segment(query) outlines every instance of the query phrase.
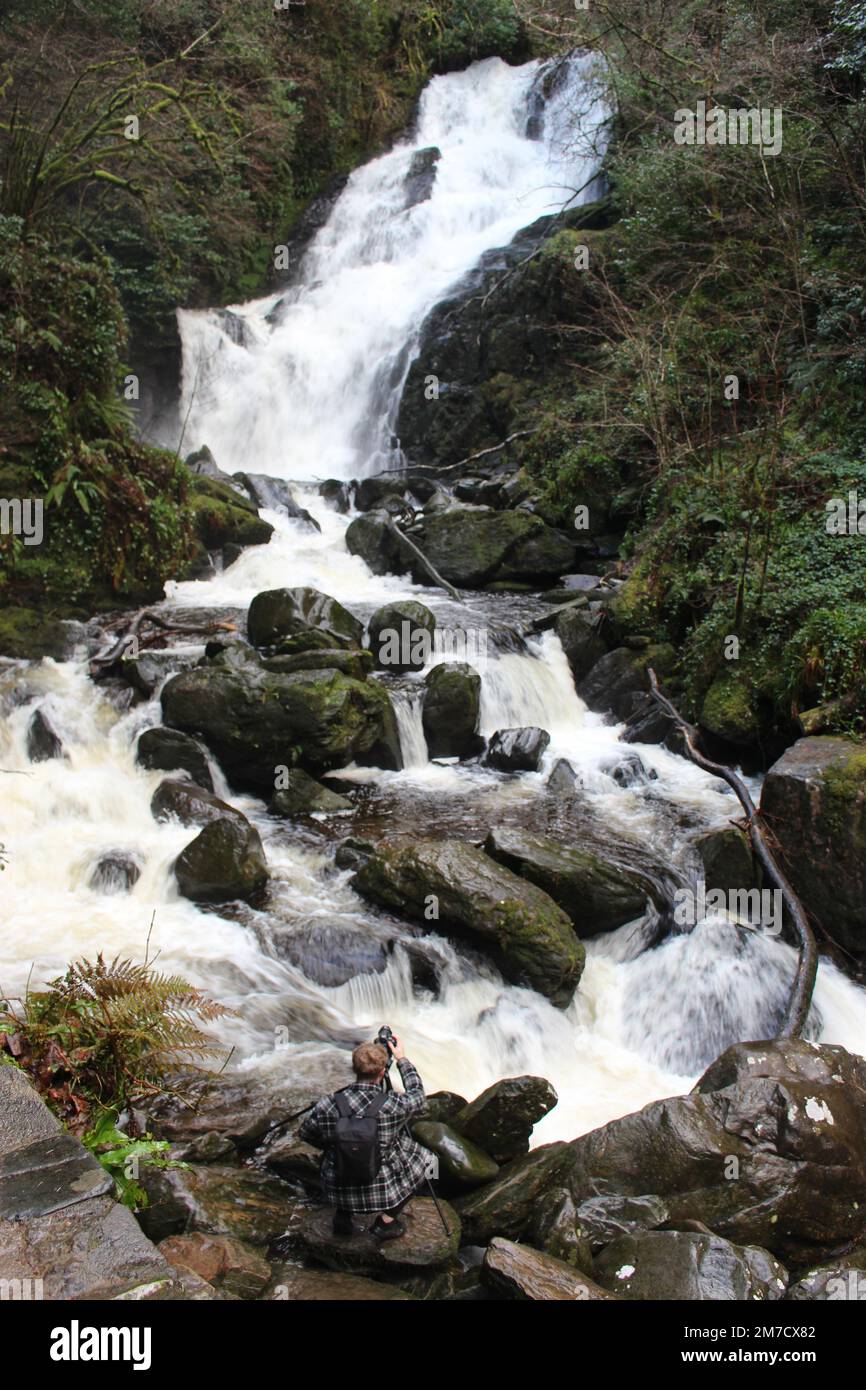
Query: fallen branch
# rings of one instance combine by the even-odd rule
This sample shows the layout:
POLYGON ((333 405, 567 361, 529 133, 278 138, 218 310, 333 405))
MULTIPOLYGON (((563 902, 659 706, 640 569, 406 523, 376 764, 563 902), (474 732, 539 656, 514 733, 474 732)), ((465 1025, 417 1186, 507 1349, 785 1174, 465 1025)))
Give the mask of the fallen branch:
POLYGON ((90 663, 91 675, 110 667, 118 661, 137 638, 142 625, 147 622, 163 630, 186 635, 206 635, 221 631, 235 631, 235 624, 223 620, 204 625, 182 624, 169 620, 149 609, 139 610, 121 637, 109 648, 93 657, 90 663))
POLYGON ((818 965, 817 945, 802 905, 785 875, 767 841, 767 835, 761 824, 759 812, 743 779, 733 770, 706 757, 697 746, 698 730, 686 721, 676 708, 661 692, 655 672, 648 669, 651 695, 681 731, 688 755, 693 762, 704 770, 728 783, 734 791, 746 813, 748 832, 756 854, 764 870, 780 890, 793 923, 799 944, 798 967, 792 987, 781 1037, 796 1037, 802 1034, 810 1009, 818 965))
POLYGON ((407 546, 421 564, 423 568, 436 585, 446 590, 455 601, 462 604, 464 601, 457 590, 446 580, 441 576, 421 550, 396 524, 393 520, 389 520, 387 524, 388 530, 407 546))
POLYGON ((487 455, 498 452, 516 439, 537 433, 538 426, 514 432, 499 443, 472 454, 450 465, 427 464, 422 463, 409 465, 404 465, 391 469, 382 470, 376 477, 381 477, 397 473, 405 474, 419 471, 423 469, 437 474, 450 472, 463 467, 487 455))

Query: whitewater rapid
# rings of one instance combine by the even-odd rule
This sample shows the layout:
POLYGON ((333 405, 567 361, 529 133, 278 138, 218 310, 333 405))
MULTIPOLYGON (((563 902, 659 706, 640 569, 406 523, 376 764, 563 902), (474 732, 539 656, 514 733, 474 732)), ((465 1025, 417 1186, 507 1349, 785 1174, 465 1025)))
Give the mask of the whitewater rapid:
MULTIPOLYGON (((433 935, 425 943, 436 962, 438 993, 412 982, 411 932, 365 905, 333 863, 334 827, 352 833, 353 815, 302 824, 271 820, 260 800, 231 793, 214 765, 215 786, 260 829, 272 878, 266 907, 207 913, 179 896, 171 864, 196 830, 152 819, 149 801, 165 774, 143 770, 134 759, 137 736, 161 718, 158 696, 129 708, 88 679, 84 640, 73 662, 0 663, 0 838, 9 860, 0 878, 5 923, 0 942, 0 991, 12 995, 42 984, 78 955, 150 957, 238 1010, 220 1025, 218 1039, 234 1066, 262 1075, 315 1074, 316 1062, 389 1023, 403 1037, 427 1084, 471 1096, 504 1075, 542 1074, 556 1086, 560 1103, 537 1129, 534 1142, 574 1136, 657 1098, 686 1090, 715 1050, 760 1031, 796 964, 792 948, 712 919, 645 952, 640 921, 589 943, 586 969, 571 1007, 560 1012, 538 994, 504 983, 492 966, 433 935), (330 988, 314 984, 278 952, 279 933, 343 926, 398 940, 386 970, 330 988), (90 885, 95 865, 111 851, 132 857, 142 872, 130 892, 109 895, 90 885), (33 765, 27 757, 27 725, 40 708, 62 740, 64 757, 33 765)), ((231 309, 242 330, 215 310, 179 314, 184 354, 184 449, 209 445, 220 465, 301 481, 296 498, 320 522, 320 533, 268 511, 275 536, 208 580, 168 585, 167 602, 173 609, 244 610, 258 591, 308 584, 340 600, 364 620, 383 602, 412 596, 432 607, 442 625, 514 627, 519 598, 469 593, 462 604, 396 576, 375 576, 344 545, 347 524, 304 480, 365 475, 394 459, 390 439, 401 386, 426 312, 482 254, 565 201, 591 178, 604 116, 576 59, 546 106, 541 139, 530 137, 528 119, 544 73, 539 63, 512 69, 495 59, 429 84, 411 137, 353 174, 286 293, 231 309), (433 146, 441 150, 429 199, 406 209, 405 176, 415 154, 433 146)), ((631 788, 618 785, 606 770, 623 752, 618 730, 582 705, 557 637, 548 633, 509 650, 492 643, 482 661, 481 731, 537 723, 552 737, 540 772, 505 779, 478 766, 439 765, 427 759, 420 713, 420 675, 404 678, 393 690, 406 766, 400 773, 350 767, 341 773, 382 806, 382 828, 422 832, 431 824, 472 827, 470 839, 517 812, 543 829, 553 801, 545 782, 557 758, 566 757, 581 776, 584 798, 598 820, 687 875, 689 834, 736 819, 740 808, 726 787, 660 746, 635 746, 654 780, 631 788)), ((866 1054, 866 995, 830 964, 821 964, 815 996, 820 1037, 866 1054)), ((200 646, 175 652, 195 660, 200 646)))

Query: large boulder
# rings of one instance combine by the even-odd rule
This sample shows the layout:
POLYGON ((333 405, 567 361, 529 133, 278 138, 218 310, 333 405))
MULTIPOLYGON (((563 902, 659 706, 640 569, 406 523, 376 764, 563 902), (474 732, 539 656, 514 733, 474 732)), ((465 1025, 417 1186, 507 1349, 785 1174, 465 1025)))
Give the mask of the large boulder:
POLYGON ((423 728, 430 758, 458 757, 463 758, 474 756, 484 744, 477 731, 480 717, 481 678, 478 672, 466 663, 444 661, 432 669, 424 680, 425 690, 422 712, 423 728))
POLYGON ((639 877, 606 862, 592 850, 562 845, 550 837, 536 834, 512 826, 490 831, 485 844, 486 853, 522 877, 535 884, 556 901, 569 916, 578 934, 583 937, 615 929, 645 912, 648 890, 639 877))
POLYGON ((236 481, 243 486, 257 506, 277 512, 293 520, 303 523, 308 529, 320 531, 321 527, 308 511, 298 505, 289 486, 284 480, 261 474, 242 472, 234 475, 236 481))
POLYGON ((786 1269, 763 1248, 737 1245, 715 1234, 669 1230, 622 1235, 610 1243, 595 1260, 594 1272, 601 1285, 627 1299, 678 1301, 781 1300, 787 1288, 788 1278, 786 1269))
POLYGON ((271 1267, 261 1254, 230 1237, 208 1235, 200 1232, 171 1236, 159 1242, 159 1252, 173 1267, 182 1272, 191 1272, 207 1282, 213 1288, 217 1288, 238 1298, 248 1300, 256 1298, 271 1281, 271 1267))
POLYGON ((381 845, 352 881, 358 891, 378 904, 425 924, 431 920, 427 911, 433 903, 439 916, 434 919, 442 931, 465 935, 490 950, 508 980, 536 989, 562 1008, 568 1004, 580 979, 586 955, 566 915, 544 892, 513 874, 476 849, 461 842, 429 839, 407 844, 381 845))
POLYGON ((275 768, 299 761, 313 772, 327 771, 354 760, 390 768, 400 768, 399 737, 392 705, 385 690, 375 681, 360 682, 333 670, 280 674, 249 667, 233 670, 210 667, 184 672, 167 683, 161 695, 165 722, 172 727, 203 738, 217 756, 227 776, 236 785, 261 793, 274 790, 275 768))
POLYGON ((158 787, 151 800, 151 813, 157 821, 176 819, 182 824, 204 826, 220 820, 234 821, 242 826, 249 826, 248 820, 242 813, 202 786, 179 779, 165 779, 158 787))
POLYGON ((345 532, 345 543, 350 554, 360 557, 375 575, 415 573, 418 558, 392 525, 390 516, 382 509, 355 517, 345 532))
POLYGON ((272 930, 271 941, 276 954, 300 969, 308 979, 324 987, 337 987, 358 976, 382 974, 388 965, 393 942, 369 930, 337 921, 324 923, 272 930))
POLYGON ((255 899, 268 882, 268 871, 260 838, 253 826, 240 824, 234 819, 222 818, 207 825, 181 853, 173 866, 180 892, 192 901, 203 903, 217 903, 255 899))
POLYGON ((529 1141, 534 1125, 557 1105, 558 1097, 552 1085, 542 1077, 520 1076, 497 1081, 458 1113, 452 1120, 453 1127, 488 1153, 500 1164, 529 1152, 529 1141))
POLYGON ((496 1236, 487 1248, 482 1269, 482 1277, 486 1285, 504 1298, 534 1301, 612 1301, 616 1297, 570 1265, 551 1255, 496 1236))
POLYGON ((816 917, 831 938, 848 951, 866 952, 866 916, 862 907, 866 896, 866 745, 838 737, 819 736, 799 740, 770 768, 763 786, 760 809, 781 850, 785 872, 808 911, 816 917))
POLYGON ((723 890, 749 889, 759 886, 759 870, 754 859, 749 839, 744 832, 735 826, 729 826, 705 832, 695 837, 693 843, 702 864, 706 891, 723 890))
POLYGON ((136 761, 148 770, 185 771, 196 785, 213 793, 213 784, 206 755, 201 745, 187 734, 161 726, 146 729, 139 737, 136 752, 136 761))
POLYGON ((499 1165, 487 1152, 451 1126, 443 1122, 425 1118, 415 1122, 412 1127, 413 1137, 426 1148, 437 1155, 439 1162, 439 1177, 444 1186, 456 1191, 463 1191, 477 1187, 495 1178, 499 1171, 499 1165))
POLYGON ((573 1164, 568 1183, 577 1201, 611 1193, 660 1196, 669 1208, 672 1221, 697 1220, 736 1244, 757 1245, 785 1260, 803 1264, 863 1235, 866 1189, 866 1062, 838 1047, 786 1040, 739 1044, 727 1050, 707 1071, 690 1095, 658 1101, 581 1137, 572 1144, 573 1164))
POLYGON ((496 770, 509 772, 528 771, 537 771, 550 740, 549 732, 535 726, 497 730, 491 738, 484 759, 486 765, 496 770))
POLYGON ((435 616, 427 607, 413 600, 400 600, 382 606, 373 613, 368 624, 369 645, 376 665, 393 673, 422 670, 429 660, 433 647, 433 636, 436 626, 435 616))
POLYGON ((563 648, 576 683, 582 681, 594 666, 606 654, 606 647, 598 633, 596 624, 592 616, 583 608, 569 606, 560 610, 555 618, 553 628, 563 648))
POLYGON ((504 1166, 496 1179, 454 1203, 461 1217, 464 1239, 474 1244, 486 1244, 496 1235, 517 1240, 525 1236, 533 1221, 539 1204, 552 1188, 561 1185, 573 1165, 573 1156, 568 1143, 553 1143, 536 1149, 504 1166))
POLYGON ((342 647, 360 646, 364 625, 336 600, 308 586, 291 589, 284 588, 261 592, 254 597, 248 610, 247 623, 249 640, 256 647, 273 647, 282 639, 313 629, 329 637, 331 646, 342 647))
POLYGON ((586 1272, 592 1270, 592 1248, 588 1237, 581 1224, 577 1208, 570 1192, 564 1187, 551 1187, 534 1207, 532 1222, 527 1233, 528 1243, 575 1268, 586 1272))
POLYGON ((479 507, 459 507, 425 518, 422 548, 428 559, 443 577, 461 588, 480 588, 495 578, 547 579, 555 577, 573 567, 574 549, 546 527, 541 518, 524 511, 500 511, 479 507))
POLYGON ((400 1217, 406 1229, 403 1235, 386 1242, 378 1241, 366 1228, 372 1223, 373 1215, 358 1214, 355 1219, 357 1234, 350 1240, 332 1233, 333 1212, 327 1208, 299 1208, 288 1230, 288 1240, 301 1248, 310 1259, 332 1269, 361 1272, 437 1269, 449 1263, 456 1254, 460 1241, 461 1224, 455 1212, 447 1202, 439 1201, 439 1211, 432 1199, 414 1197, 403 1210, 400 1217))
POLYGON ((273 527, 259 515, 256 506, 227 483, 214 478, 200 476, 195 478, 190 490, 190 504, 193 510, 194 531, 204 557, 206 552, 217 551, 230 544, 242 547, 268 543, 273 533, 273 527))

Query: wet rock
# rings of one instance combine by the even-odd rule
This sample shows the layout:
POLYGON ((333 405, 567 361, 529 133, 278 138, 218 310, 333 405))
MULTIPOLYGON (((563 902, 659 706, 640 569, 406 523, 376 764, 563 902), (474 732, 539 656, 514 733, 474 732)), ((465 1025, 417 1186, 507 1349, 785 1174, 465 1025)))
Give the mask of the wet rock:
POLYGON ((525 1236, 540 1200, 553 1186, 559 1185, 572 1166, 572 1156, 569 1144, 555 1143, 540 1147, 504 1166, 495 1180, 467 1196, 457 1199, 455 1203, 462 1223, 464 1239, 476 1244, 486 1244, 497 1235, 517 1240, 525 1236))
POLYGON ((215 1288, 220 1289, 238 1298, 247 1300, 256 1298, 271 1281, 271 1267, 263 1257, 231 1237, 207 1235, 197 1232, 188 1235, 168 1237, 159 1244, 159 1251, 172 1266, 181 1272, 191 1272, 215 1288))
POLYGON ((483 741, 477 732, 480 716, 481 679, 479 673, 467 663, 443 662, 432 669, 424 680, 425 690, 422 714, 424 734, 430 758, 458 757, 463 758, 475 756, 483 746, 483 741))
POLYGON ((163 821, 174 818, 185 825, 207 825, 224 819, 231 820, 244 827, 249 827, 249 822, 244 815, 205 787, 179 779, 165 779, 158 787, 151 800, 151 812, 156 820, 163 821))
POLYGON ((848 1254, 836 1258, 823 1265, 811 1269, 799 1275, 798 1279, 789 1287, 786 1297, 788 1301, 866 1301, 866 1247, 862 1246, 848 1254))
POLYGON ((866 951, 866 918, 862 909, 866 890, 866 750, 862 744, 843 738, 820 736, 798 740, 769 770, 762 790, 760 811, 779 843, 784 871, 808 912, 814 915, 832 939, 845 949, 857 953, 866 951))
POLYGON ((347 485, 339 480, 333 479, 328 479, 319 484, 319 495, 340 514, 346 514, 350 509, 350 501, 347 485))
POLYGON ((262 661, 263 668, 276 673, 289 674, 299 671, 314 670, 336 670, 356 680, 366 680, 373 663, 372 654, 364 649, 314 648, 310 650, 275 656, 262 661))
POLYGON ((299 587, 292 589, 275 589, 257 594, 251 602, 247 620, 249 640, 256 647, 270 647, 284 638, 311 629, 326 634, 331 640, 330 645, 339 647, 360 646, 364 625, 336 600, 310 587, 299 587))
POLYGON ((527 771, 537 771, 550 740, 548 731, 532 726, 508 729, 496 731, 490 740, 484 759, 485 765, 500 771, 512 772, 527 771))
POLYGON ((276 1264, 274 1268, 271 1284, 263 1296, 265 1299, 284 1300, 293 1303, 297 1301, 414 1301, 412 1295, 390 1284, 382 1283, 360 1276, 332 1270, 301 1269, 293 1265, 276 1264))
POLYGON ((234 475, 236 480, 244 487, 258 507, 265 508, 282 514, 292 520, 299 521, 312 530, 321 531, 321 527, 308 511, 298 505, 290 488, 284 480, 260 474, 242 472, 234 475))
POLYGON ((440 1091, 427 1096, 426 1104, 423 1116, 424 1120, 438 1121, 449 1123, 457 1113, 467 1105, 468 1101, 457 1093, 446 1091, 440 1091))
POLYGON ((454 1191, 471 1189, 495 1178, 499 1171, 499 1165, 479 1146, 444 1122, 422 1119, 412 1124, 412 1135, 426 1148, 438 1155, 440 1179, 444 1186, 454 1191))
POLYGON ((392 942, 365 930, 337 923, 318 923, 314 925, 273 931, 272 941, 277 954, 292 963, 314 982, 325 987, 336 987, 357 976, 382 973, 388 965, 392 942))
POLYGON ((179 657, 175 652, 143 652, 138 658, 124 657, 121 664, 124 677, 140 694, 149 699, 153 697, 167 678, 184 670, 191 669, 196 663, 197 658, 190 656, 179 657))
POLYGON ((763 1248, 733 1244, 717 1235, 674 1231, 650 1231, 619 1236, 595 1259, 595 1275, 601 1285, 626 1299, 712 1301, 750 1300, 779 1301, 784 1295, 788 1282, 787 1270, 763 1248))
POLYGON ((672 647, 664 646, 652 646, 638 652, 625 647, 617 648, 603 656, 577 685, 577 693, 591 710, 599 712, 610 710, 617 720, 627 720, 632 715, 635 705, 649 691, 648 668, 654 667, 661 681, 676 657, 672 647))
POLYGON ((355 1219, 357 1235, 351 1240, 332 1234, 333 1208, 298 1208, 288 1235, 311 1259, 332 1269, 360 1272, 442 1267, 455 1257, 460 1241, 460 1222, 454 1209, 440 1198, 439 1205, 448 1228, 447 1236, 435 1204, 431 1199, 416 1197, 402 1210, 401 1219, 406 1228, 405 1235, 386 1242, 377 1241, 366 1229, 374 1218, 374 1214, 358 1214, 355 1219))
POLYGON ((714 680, 706 694, 701 708, 699 720, 700 727, 715 737, 736 748, 749 748, 755 744, 760 734, 760 723, 754 707, 754 689, 752 680, 736 671, 729 671, 714 680))
POLYGON ((345 542, 350 554, 360 556, 373 574, 380 575, 391 573, 397 575, 414 574, 417 564, 417 558, 399 534, 391 528, 390 518, 385 511, 376 511, 355 518, 346 529, 345 542))
POLYGON ((554 630, 561 643, 576 683, 584 680, 595 665, 605 655, 606 647, 597 630, 597 626, 591 615, 583 608, 568 607, 559 612, 554 621, 554 630))
POLYGON ((433 648, 433 636, 436 626, 435 616, 427 607, 413 600, 403 600, 385 605, 375 611, 369 621, 368 629, 370 649, 377 667, 396 673, 421 670, 427 663, 433 648))
POLYGON ((379 682, 354 680, 336 671, 296 672, 288 675, 250 669, 236 671, 200 668, 171 679, 162 692, 164 719, 170 726, 204 738, 233 784, 261 793, 273 793, 275 769, 290 762, 293 748, 306 769, 315 773, 343 766, 352 760, 392 768, 400 768, 399 737, 391 701, 379 682))
POLYGON ((176 730, 159 726, 145 730, 139 737, 136 752, 136 761, 149 770, 186 771, 194 784, 213 793, 213 783, 205 752, 196 740, 176 730))
POLYGON ((660 744, 675 752, 683 754, 683 741, 681 733, 672 719, 667 716, 648 693, 641 696, 633 696, 631 702, 631 712, 619 737, 624 743, 660 744))
POLYGON ((360 840, 354 837, 349 837, 340 844, 335 854, 335 864, 337 868, 344 870, 348 869, 359 870, 375 851, 375 846, 372 842, 360 840))
POLYGON ((575 1165, 567 1183, 576 1201, 613 1192, 635 1196, 655 1194, 667 1204, 672 1220, 698 1219, 719 1235, 740 1244, 755 1244, 792 1263, 811 1261, 860 1236, 866 1199, 866 1126, 862 1123, 866 1096, 866 1063, 841 1049, 794 1040, 741 1044, 727 1050, 710 1068, 690 1095, 659 1101, 583 1136, 571 1145, 575 1165))
POLYGON ((318 1149, 300 1139, 297 1132, 300 1120, 290 1126, 289 1131, 267 1138, 265 1142, 256 1152, 256 1163, 264 1165, 278 1176, 288 1181, 296 1181, 314 1189, 318 1187, 322 1154, 318 1149))
POLYGON ((564 1187, 554 1187, 543 1196, 535 1206, 527 1237, 530 1244, 570 1266, 584 1272, 592 1272, 592 1249, 588 1238, 582 1228, 575 1203, 570 1192, 564 1187))
POLYGON ((436 167, 441 157, 441 151, 434 146, 414 151, 405 180, 405 198, 404 209, 407 210, 416 205, 428 200, 431 196, 436 177, 436 167))
POLYGON ((491 1242, 485 1255, 482 1277, 487 1286, 506 1298, 536 1301, 610 1301, 615 1297, 572 1266, 550 1255, 496 1236, 491 1242))
POLYGON ((534 1125, 559 1103, 556 1091, 543 1077, 521 1076, 496 1082, 455 1116, 452 1121, 453 1127, 482 1148, 498 1162, 503 1163, 529 1152, 529 1141, 534 1125))
POLYGON ((703 867, 704 879, 707 891, 716 890, 748 889, 759 886, 760 872, 755 862, 748 837, 737 827, 732 826, 699 834, 693 841, 703 867))
POLYGON ((194 478, 189 498, 194 514, 193 521, 195 534, 200 546, 199 565, 207 560, 206 552, 220 551, 227 543, 243 547, 267 543, 273 534, 273 527, 259 515, 256 506, 227 483, 205 476, 194 478))
POLYGON ((565 759, 559 758, 555 764, 548 779, 547 785, 549 790, 558 795, 574 795, 580 790, 581 784, 579 777, 572 765, 565 759))
POLYGON ((237 820, 222 818, 206 825, 175 861, 174 870, 180 892, 192 901, 203 903, 220 903, 238 900, 249 901, 257 897, 267 884, 269 876, 259 833, 251 826, 239 824, 237 820))
POLYGON ((662 1199, 654 1196, 631 1197, 615 1194, 587 1198, 576 1207, 579 1228, 593 1251, 600 1249, 622 1234, 630 1234, 638 1230, 650 1230, 662 1225, 669 1217, 668 1207, 662 1199))
POLYGON ((114 852, 100 857, 92 872, 88 881, 88 886, 91 890, 108 894, 113 894, 131 891, 141 874, 141 865, 137 858, 130 854, 122 852, 114 852))
POLYGON ((32 715, 28 726, 26 744, 28 758, 31 762, 36 763, 62 757, 64 752, 62 742, 47 717, 41 709, 37 709, 32 715))
POLYGON ((406 490, 406 481, 395 475, 367 477, 354 484, 354 504, 358 511, 367 512, 379 506, 388 499, 394 497, 402 498, 406 490))
POLYGON ((231 476, 219 467, 211 451, 206 445, 184 457, 184 463, 187 468, 195 477, 204 478, 220 482, 240 493, 240 489, 231 476))
POLYGON ((566 911, 580 937, 613 930, 645 912, 648 886, 619 865, 609 864, 593 851, 562 845, 548 836, 536 835, 518 828, 505 828, 489 832, 484 850, 500 863, 543 890, 566 911))
POLYGON ((353 803, 347 798, 320 784, 300 769, 289 769, 281 778, 286 784, 276 791, 269 804, 269 811, 271 815, 289 818, 303 814, 340 812, 353 809, 353 803))
POLYGON ((352 881, 359 892, 382 906, 401 912, 424 925, 429 919, 424 915, 432 900, 438 904, 437 930, 465 935, 490 949, 507 979, 533 987, 563 1008, 570 1001, 583 969, 585 955, 567 917, 542 890, 511 873, 471 846, 455 841, 421 840, 409 845, 381 845, 352 881))
POLYGON ((187 1144, 173 1147, 172 1156, 181 1162, 200 1163, 211 1163, 231 1159, 235 1153, 235 1146, 229 1138, 214 1131, 210 1131, 187 1144))
MULTIPOLYGON (((166 1170, 165 1175, 176 1192, 176 1200, 186 1211, 185 1235, 197 1232, 219 1236, 226 1236, 254 1247, 266 1248, 286 1231, 297 1211, 298 1198, 294 1189, 275 1177, 247 1167, 213 1164, 184 1170, 166 1170)), ((145 1224, 155 1215, 148 1206, 143 1217, 145 1224)))

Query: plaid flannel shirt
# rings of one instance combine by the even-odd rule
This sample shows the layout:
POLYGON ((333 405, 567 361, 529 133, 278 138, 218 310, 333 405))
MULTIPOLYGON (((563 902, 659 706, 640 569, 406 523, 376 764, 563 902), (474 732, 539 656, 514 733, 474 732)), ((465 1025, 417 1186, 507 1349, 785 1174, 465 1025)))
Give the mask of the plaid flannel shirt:
MULTIPOLYGON (((391 1090, 378 1115, 378 1135, 382 1164, 376 1179, 370 1184, 340 1184, 336 1174, 336 1155, 333 1146, 339 1114, 332 1095, 323 1097, 300 1127, 299 1134, 304 1141, 325 1150, 321 1165, 323 1194, 327 1203, 348 1211, 363 1212, 388 1211, 402 1202, 418 1189, 428 1168, 429 1152, 413 1140, 408 1130, 408 1122, 423 1110, 426 1102, 423 1084, 415 1067, 407 1059, 397 1062, 406 1094, 391 1090)), ((357 1082, 342 1091, 356 1115, 362 1116, 382 1089, 377 1083, 357 1082)))

